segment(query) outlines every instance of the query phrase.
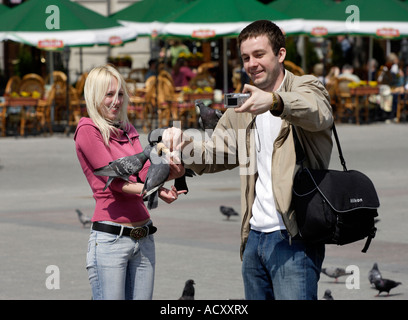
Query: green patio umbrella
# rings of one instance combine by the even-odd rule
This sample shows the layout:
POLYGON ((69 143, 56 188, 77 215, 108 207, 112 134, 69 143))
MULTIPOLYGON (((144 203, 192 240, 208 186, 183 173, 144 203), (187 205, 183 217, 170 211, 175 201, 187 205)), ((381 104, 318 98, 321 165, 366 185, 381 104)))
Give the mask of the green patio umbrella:
POLYGON ((67 46, 91 46, 96 44, 101 45, 116 45, 137 39, 137 33, 134 28, 129 27, 125 27, 118 22, 110 18, 106 17, 86 8, 78 3, 67 0, 29 0, 11 9, 0 15, 0 32, 3 40, 12 40, 45 49, 56 48, 67 46))
POLYGON ((276 0, 268 4, 269 7, 279 10, 285 13, 289 13, 295 18, 303 19, 303 33, 308 35, 317 36, 336 35, 341 34, 370 35, 380 37, 392 37, 394 38, 408 35, 408 5, 400 0, 346 0, 339 2, 331 0, 276 0))
POLYGON ((162 19, 165 24, 161 32, 167 36, 175 36, 193 38, 213 38, 238 35, 243 28, 250 23, 256 20, 265 19, 274 21, 287 33, 296 33, 300 26, 296 21, 292 20, 290 15, 281 12, 265 5, 255 0, 197 0, 175 12, 170 13, 162 19))
POLYGON ((9 10, 10 10, 10 8, 2 4, 0 4, 0 14, 1 14, 9 10))
POLYGON ((194 1, 195 0, 141 0, 111 15, 110 17, 121 22, 126 25, 131 25, 136 27, 138 32, 138 36, 150 36, 155 37, 160 31, 163 26, 163 17, 164 17, 176 11, 194 1))

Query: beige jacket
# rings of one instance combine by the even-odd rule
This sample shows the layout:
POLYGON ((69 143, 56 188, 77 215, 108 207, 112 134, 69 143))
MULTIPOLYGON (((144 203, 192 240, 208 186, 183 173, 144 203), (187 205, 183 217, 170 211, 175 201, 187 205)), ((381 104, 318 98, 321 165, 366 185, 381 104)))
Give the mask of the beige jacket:
MULTIPOLYGON (((287 230, 293 238, 298 232, 294 211, 291 206, 293 177, 298 169, 296 158, 292 130, 294 124, 308 159, 306 165, 311 168, 328 168, 332 149, 331 127, 333 122, 332 112, 329 96, 325 88, 316 77, 309 75, 299 77, 286 70, 287 75, 279 94, 284 103, 284 110, 280 116, 283 120, 280 132, 274 143, 274 149, 272 157, 272 185, 276 207, 282 216, 287 230)), ((184 149, 183 154, 186 165, 199 174, 217 172, 239 166, 241 185, 241 211, 242 215, 241 238, 241 258, 250 229, 249 221, 252 215, 251 211, 255 196, 255 182, 257 177, 255 143, 255 116, 249 113, 237 114, 234 110, 228 109, 219 121, 210 139, 204 142, 195 142, 188 152, 191 158, 186 159, 184 149)))

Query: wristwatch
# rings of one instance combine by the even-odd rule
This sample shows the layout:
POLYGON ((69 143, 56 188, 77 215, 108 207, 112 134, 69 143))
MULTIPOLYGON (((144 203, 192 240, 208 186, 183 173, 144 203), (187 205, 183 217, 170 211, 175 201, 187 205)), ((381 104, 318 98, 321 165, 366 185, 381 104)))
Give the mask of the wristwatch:
POLYGON ((271 105, 270 107, 270 111, 272 112, 276 110, 278 106, 278 100, 275 93, 273 92, 271 92, 273 100, 271 105))

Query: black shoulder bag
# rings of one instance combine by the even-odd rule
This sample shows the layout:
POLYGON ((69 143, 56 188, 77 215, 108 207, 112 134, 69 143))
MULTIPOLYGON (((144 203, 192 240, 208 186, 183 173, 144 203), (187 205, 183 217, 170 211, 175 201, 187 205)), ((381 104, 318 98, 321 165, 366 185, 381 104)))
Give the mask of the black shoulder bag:
POLYGON ((293 203, 300 235, 304 240, 314 243, 321 243, 343 245, 367 238, 365 245, 362 252, 366 252, 372 240, 375 236, 376 230, 374 219, 378 215, 379 201, 375 188, 371 180, 361 172, 353 170, 347 170, 335 127, 333 123, 333 132, 338 150, 341 163, 344 171, 330 170, 318 170, 306 168, 303 163, 305 158, 305 153, 299 140, 294 125, 292 129, 295 143, 296 161, 301 166, 294 179, 293 186, 293 203))

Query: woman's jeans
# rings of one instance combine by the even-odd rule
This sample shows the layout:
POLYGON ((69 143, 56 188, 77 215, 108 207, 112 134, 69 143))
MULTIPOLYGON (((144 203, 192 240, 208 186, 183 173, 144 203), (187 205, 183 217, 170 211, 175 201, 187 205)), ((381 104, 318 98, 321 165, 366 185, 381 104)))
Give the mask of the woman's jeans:
MULTIPOLYGON (((88 246, 87 261, 87 266, 88 274, 92 290, 93 299, 98 300, 104 299, 107 300, 140 299, 145 300, 152 299, 154 282, 155 260, 155 245, 153 235, 149 235, 139 240, 134 240, 127 236, 121 236, 99 231, 91 230, 88 246)), ((115 225, 121 225, 108 221, 104 221, 103 223, 115 225)))
POLYGON ((324 244, 320 245, 307 245, 297 237, 293 238, 290 245, 288 234, 286 230, 277 231, 269 233, 263 233, 251 229, 243 256, 242 272, 245 291, 245 298, 248 300, 264 300, 268 299, 287 300, 304 300, 317 299, 317 284, 320 276, 321 268, 324 257, 325 249, 324 244))

